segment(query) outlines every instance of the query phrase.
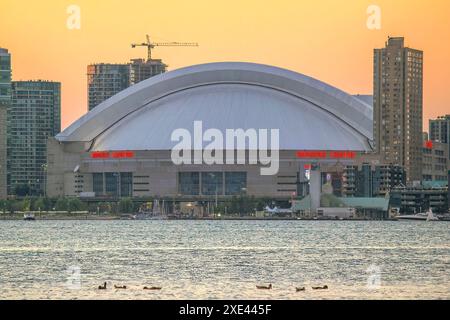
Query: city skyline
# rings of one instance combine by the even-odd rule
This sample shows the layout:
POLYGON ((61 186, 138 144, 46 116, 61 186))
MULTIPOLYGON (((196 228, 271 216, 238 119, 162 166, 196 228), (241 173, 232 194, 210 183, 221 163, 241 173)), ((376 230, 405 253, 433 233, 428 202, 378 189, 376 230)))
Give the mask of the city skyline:
POLYGON ((413 3, 406 1, 379 1, 375 4, 381 8, 381 30, 370 30, 366 25, 368 17, 367 8, 372 5, 371 1, 351 1, 344 5, 326 1, 319 4, 313 4, 285 1, 257 6, 255 1, 218 3, 212 5, 218 10, 210 10, 211 4, 201 1, 187 3, 175 2, 168 4, 133 1, 126 6, 117 1, 78 2, 58 1, 46 1, 24 6, 20 3, 6 0, 0 18, 0 30, 9 30, 1 35, 2 40, 1 47, 7 48, 12 55, 13 80, 44 79, 62 82, 62 129, 66 127, 87 111, 87 85, 86 66, 92 63, 125 63, 133 58, 145 58, 145 48, 132 49, 130 43, 141 41, 148 32, 155 41, 197 41, 201 46, 197 48, 156 48, 154 58, 162 58, 169 66, 169 70, 195 64, 219 61, 245 61, 261 63, 287 68, 319 79, 352 94, 372 94, 373 49, 382 46, 388 36, 405 36, 406 46, 424 50, 424 130, 428 131, 428 120, 447 113, 450 100, 445 87, 446 78, 450 73, 450 66, 445 63, 450 51, 450 47, 442 41, 450 34, 445 15, 450 6, 446 1, 436 1, 431 8, 424 0, 413 3), (81 23, 79 31, 66 28, 67 7, 72 4, 78 5, 81 10, 81 23))

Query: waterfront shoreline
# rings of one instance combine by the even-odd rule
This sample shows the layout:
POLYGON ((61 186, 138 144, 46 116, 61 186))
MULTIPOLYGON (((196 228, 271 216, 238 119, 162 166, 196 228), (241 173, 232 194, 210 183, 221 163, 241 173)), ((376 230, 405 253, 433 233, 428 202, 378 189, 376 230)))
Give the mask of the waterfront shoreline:
MULTIPOLYGON (((328 219, 316 218, 318 219, 310 218, 286 217, 236 217, 232 216, 228 217, 187 217, 167 218, 163 217, 159 218, 158 217, 152 218, 128 218, 118 215, 107 215, 103 216, 91 215, 82 215, 74 216, 62 215, 58 216, 52 215, 48 216, 44 215, 42 216, 36 216, 34 221, 52 221, 67 220, 80 221, 84 220, 95 221, 112 221, 110 220, 135 221, 149 220, 158 221, 164 220, 203 221, 399 221, 396 219, 387 219, 383 220, 369 219, 328 219)), ((6 216, 1 216, 0 221, 13 221, 24 220, 22 215, 10 215, 6 216)))
MULTIPOLYGON (((84 220, 93 221, 112 221, 110 220, 133 221, 150 220, 157 221, 161 220, 206 221, 400 221, 396 218, 382 219, 358 218, 343 218, 339 219, 326 217, 318 217, 314 218, 304 217, 280 216, 233 216, 235 215, 223 216, 193 217, 179 217, 171 215, 167 216, 148 216, 140 214, 111 214, 79 213, 68 214, 70 213, 54 213, 47 212, 45 213, 34 213, 35 221, 50 221, 67 220, 80 221, 84 220)), ((23 213, 16 213, 12 214, 0 214, 0 221, 13 221, 24 220, 23 213)), ((450 218, 445 217, 438 220, 441 222, 450 221, 450 218)))

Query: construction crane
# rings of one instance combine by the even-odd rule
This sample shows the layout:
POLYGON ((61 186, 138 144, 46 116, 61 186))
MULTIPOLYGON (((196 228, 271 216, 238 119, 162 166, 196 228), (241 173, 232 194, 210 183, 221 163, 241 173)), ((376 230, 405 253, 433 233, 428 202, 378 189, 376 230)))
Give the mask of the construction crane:
POLYGON ((134 48, 138 46, 143 46, 147 47, 148 53, 148 54, 147 58, 149 62, 151 59, 151 51, 154 47, 159 46, 186 46, 184 47, 191 46, 198 46, 198 43, 186 42, 151 42, 150 39, 149 35, 146 35, 146 37, 147 41, 143 43, 137 43, 131 44, 131 47, 134 48))

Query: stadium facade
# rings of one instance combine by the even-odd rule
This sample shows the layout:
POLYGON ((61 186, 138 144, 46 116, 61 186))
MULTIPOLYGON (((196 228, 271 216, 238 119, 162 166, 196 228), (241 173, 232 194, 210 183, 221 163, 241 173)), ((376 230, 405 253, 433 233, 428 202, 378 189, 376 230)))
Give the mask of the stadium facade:
MULTIPOLYGON (((337 163, 352 163, 360 153, 372 151, 372 107, 363 101, 329 85, 304 75, 287 70, 265 65, 235 62, 226 62, 197 65, 168 72, 143 81, 124 90, 103 102, 49 141, 47 191, 48 196, 73 196, 89 194, 96 197, 142 197, 221 198, 236 195, 265 196, 280 199, 286 199, 299 192, 306 170, 337 163), (185 164, 177 165, 172 162, 171 151, 177 143, 171 139, 174 131, 181 128, 192 132, 196 121, 202 121, 203 130, 214 128, 224 133, 228 129, 279 129, 279 169, 275 175, 261 175, 260 169, 265 164, 185 164)), ((245 144, 245 156, 249 156, 250 146, 245 144)))

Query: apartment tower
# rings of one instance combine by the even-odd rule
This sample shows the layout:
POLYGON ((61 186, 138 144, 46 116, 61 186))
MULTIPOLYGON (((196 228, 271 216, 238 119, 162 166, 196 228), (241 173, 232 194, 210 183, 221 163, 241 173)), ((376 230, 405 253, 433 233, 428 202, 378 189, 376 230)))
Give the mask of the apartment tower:
POLYGON ((380 155, 380 159, 383 164, 404 166, 408 182, 422 180, 422 120, 423 98, 423 51, 407 48, 404 44, 404 37, 389 37, 384 48, 374 50, 374 136, 376 152, 380 155))
POLYGON ((10 194, 14 194, 18 187, 28 189, 27 193, 33 195, 45 195, 45 190, 47 163, 47 141, 49 137, 54 137, 61 130, 61 84, 58 82, 40 81, 12 81, 12 103, 8 113, 8 187, 10 194))
POLYGON ((7 196, 7 111, 11 103, 11 56, 7 49, 0 48, 0 199, 5 199, 7 196))

